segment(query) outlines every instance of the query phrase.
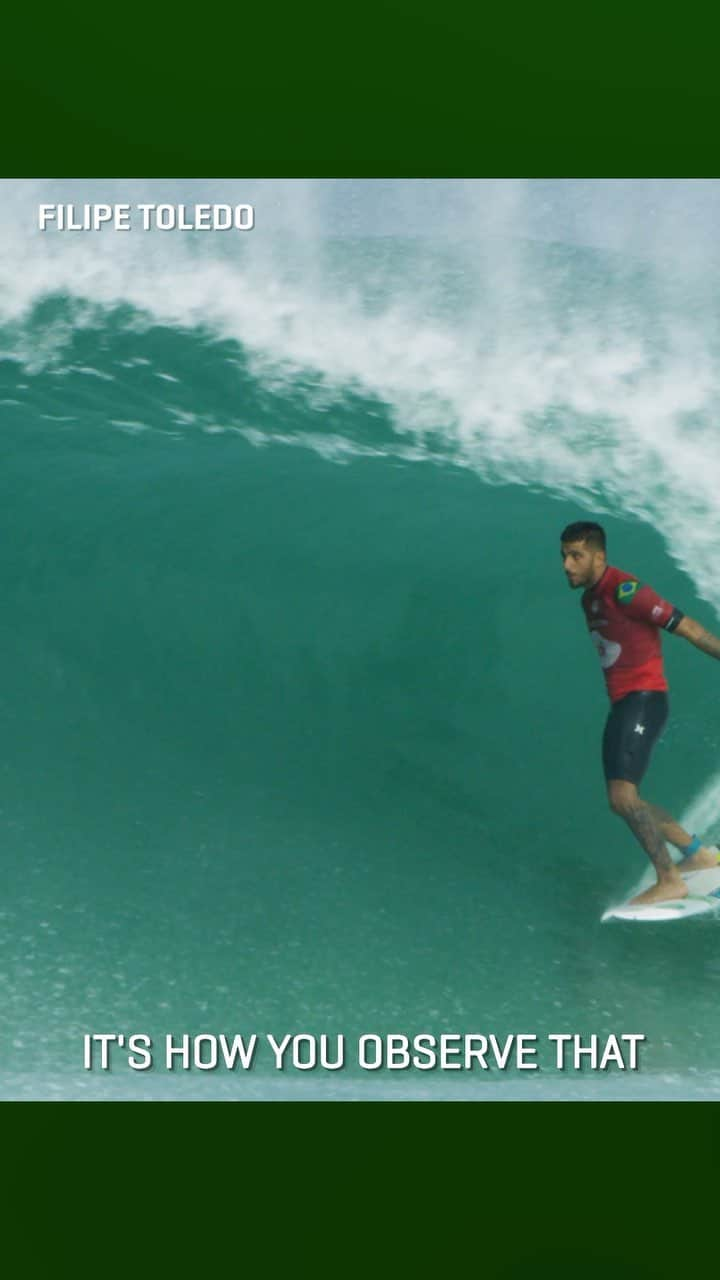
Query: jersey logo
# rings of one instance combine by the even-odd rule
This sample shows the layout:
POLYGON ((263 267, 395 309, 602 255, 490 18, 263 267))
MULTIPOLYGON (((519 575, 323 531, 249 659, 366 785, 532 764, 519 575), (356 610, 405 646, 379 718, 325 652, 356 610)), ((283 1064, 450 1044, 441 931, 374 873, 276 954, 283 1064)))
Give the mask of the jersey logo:
POLYGON ((622 652, 621 645, 604 637, 597 631, 591 631, 590 635, 591 639, 597 650, 602 668, 606 669, 614 665, 622 652))
POLYGON ((634 597, 641 585, 638 581, 627 580, 619 584, 614 595, 618 603, 623 604, 629 603, 634 597))

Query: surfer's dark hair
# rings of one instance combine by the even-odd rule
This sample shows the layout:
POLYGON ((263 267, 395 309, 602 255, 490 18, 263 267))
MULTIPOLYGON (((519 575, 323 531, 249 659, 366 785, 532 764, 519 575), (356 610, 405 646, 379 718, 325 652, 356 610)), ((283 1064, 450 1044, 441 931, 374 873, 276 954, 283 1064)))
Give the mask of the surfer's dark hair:
POLYGON ((564 529, 560 536, 561 543, 584 541, 590 548, 606 551, 606 536, 603 527, 594 522, 586 521, 579 521, 570 524, 564 529))

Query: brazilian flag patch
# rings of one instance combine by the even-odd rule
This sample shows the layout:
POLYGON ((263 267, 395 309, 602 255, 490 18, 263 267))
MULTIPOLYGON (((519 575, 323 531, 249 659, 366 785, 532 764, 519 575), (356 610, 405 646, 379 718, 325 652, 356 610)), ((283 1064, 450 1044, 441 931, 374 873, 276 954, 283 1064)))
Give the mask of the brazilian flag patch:
POLYGON ((636 580, 626 580, 618 585, 614 596, 619 604, 627 604, 633 599, 641 584, 636 580))

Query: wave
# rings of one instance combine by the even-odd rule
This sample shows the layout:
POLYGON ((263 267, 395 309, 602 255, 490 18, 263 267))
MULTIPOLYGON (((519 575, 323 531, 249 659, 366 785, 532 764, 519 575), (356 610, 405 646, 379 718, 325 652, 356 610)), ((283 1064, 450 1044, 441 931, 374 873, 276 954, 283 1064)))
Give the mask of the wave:
MULTIPOLYGON (((528 195, 521 202, 516 184, 493 185, 494 199, 478 227, 466 215, 460 238, 335 238, 312 234, 312 183, 277 188, 288 207, 284 235, 201 238, 178 235, 45 235, 18 231, 17 208, 4 215, 10 227, 0 259, 0 312, 4 357, 20 361, 27 374, 81 370, 100 379, 117 371, 68 359, 80 335, 116 327, 140 337, 155 327, 235 349, 240 377, 247 372, 269 395, 303 398, 310 412, 302 433, 269 433, 248 422, 256 443, 300 443, 345 461, 378 444, 339 433, 331 416, 352 396, 365 400, 389 426, 381 445, 405 458, 470 468, 486 481, 540 487, 591 510, 635 517, 659 529, 673 558, 690 574, 700 595, 718 609, 720 593, 712 561, 720 543, 720 461, 715 441, 720 400, 720 318, 708 276, 680 279, 673 255, 650 261, 616 252, 528 240, 528 195), (291 212, 305 199, 304 235, 291 231, 291 212)), ((218 416, 210 389, 207 404, 192 411, 210 427, 218 416)), ((182 371, 155 370, 156 377, 182 382, 182 371)), ((115 416, 135 431, 134 414, 115 416)))

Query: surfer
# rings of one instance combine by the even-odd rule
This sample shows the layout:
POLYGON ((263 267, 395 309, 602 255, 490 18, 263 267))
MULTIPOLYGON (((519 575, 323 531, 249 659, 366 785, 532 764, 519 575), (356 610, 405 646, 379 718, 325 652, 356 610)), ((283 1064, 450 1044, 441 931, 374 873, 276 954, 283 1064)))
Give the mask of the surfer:
POLYGON ((689 889, 680 872, 718 865, 718 855, 685 829, 666 811, 641 799, 638 788, 647 769, 652 749, 666 723, 669 708, 659 629, 684 637, 703 652, 720 660, 720 639, 657 595, 652 588, 607 563, 605 531, 598 523, 583 521, 570 524, 561 533, 562 566, 571 590, 583 588, 582 607, 602 667, 611 704, 602 742, 603 764, 610 808, 624 819, 652 861, 658 882, 632 900, 636 905, 684 897, 689 889), (681 863, 674 863, 664 842, 668 841, 684 855, 681 863))

